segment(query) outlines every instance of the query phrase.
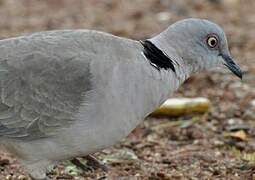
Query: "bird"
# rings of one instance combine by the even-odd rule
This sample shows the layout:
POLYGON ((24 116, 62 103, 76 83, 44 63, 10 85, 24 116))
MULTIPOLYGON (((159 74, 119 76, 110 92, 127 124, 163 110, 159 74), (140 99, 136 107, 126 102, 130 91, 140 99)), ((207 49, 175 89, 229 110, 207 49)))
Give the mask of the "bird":
POLYGON ((235 62, 230 53, 226 36, 223 29, 215 23, 205 19, 189 18, 175 22, 160 33, 150 38, 143 40, 135 40, 116 36, 109 33, 94 30, 78 29, 44 31, 0 40, 0 147, 6 151, 14 155, 31 177, 38 180, 48 179, 46 172, 60 161, 88 155, 115 144, 125 137, 153 111, 172 95, 181 85, 188 78, 193 74, 219 67, 225 67, 241 79, 243 74, 239 65, 235 62))

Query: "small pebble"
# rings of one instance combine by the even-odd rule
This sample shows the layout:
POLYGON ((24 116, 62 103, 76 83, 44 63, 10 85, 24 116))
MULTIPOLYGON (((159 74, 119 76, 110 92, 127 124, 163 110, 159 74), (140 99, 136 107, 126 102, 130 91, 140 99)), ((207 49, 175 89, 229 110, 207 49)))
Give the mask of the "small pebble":
POLYGON ((253 99, 250 104, 251 104, 251 106, 255 107, 255 99, 253 99))
POLYGON ((224 142, 219 140, 217 140, 213 141, 214 145, 217 146, 223 146, 224 144, 224 142))
POLYGON ((12 180, 12 175, 7 175, 5 179, 8 180, 12 180))
POLYGON ((218 157, 222 154, 221 153, 220 151, 216 151, 215 154, 216 157, 218 157))
POLYGON ((161 12, 157 14, 157 19, 160 21, 169 21, 171 18, 171 14, 168 12, 161 12))
POLYGON ((23 175, 19 175, 17 179, 20 180, 27 180, 28 178, 27 177, 23 175))

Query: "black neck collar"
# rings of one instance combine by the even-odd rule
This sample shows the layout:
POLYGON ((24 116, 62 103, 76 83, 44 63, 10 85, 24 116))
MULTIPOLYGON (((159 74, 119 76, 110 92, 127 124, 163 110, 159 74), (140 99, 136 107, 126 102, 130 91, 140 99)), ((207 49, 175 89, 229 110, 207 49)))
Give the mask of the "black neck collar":
POLYGON ((162 69, 168 70, 170 69, 174 72, 176 72, 175 69, 173 62, 174 61, 170 59, 170 57, 157 47, 150 41, 148 40, 144 40, 146 41, 140 41, 144 48, 143 51, 143 53, 148 60, 149 60, 151 65, 160 71, 162 69))

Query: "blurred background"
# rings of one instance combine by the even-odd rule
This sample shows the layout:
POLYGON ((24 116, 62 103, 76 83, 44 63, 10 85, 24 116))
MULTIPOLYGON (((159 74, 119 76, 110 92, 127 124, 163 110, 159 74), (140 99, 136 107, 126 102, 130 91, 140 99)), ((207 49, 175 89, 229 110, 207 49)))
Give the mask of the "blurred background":
MULTIPOLYGON (((25 0, 0 0, 0 35, 1 39, 33 32, 56 29, 93 29, 108 32, 120 36, 136 39, 144 39, 160 32, 174 22, 183 18, 192 17, 206 18, 219 24, 223 27, 227 35, 232 55, 245 71, 245 78, 241 81, 226 71, 201 73, 189 79, 174 96, 179 97, 196 97, 200 96, 208 98, 212 104, 209 112, 198 114, 185 114, 177 117, 149 118, 131 133, 129 137, 113 147, 96 154, 98 158, 107 163, 111 170, 107 173, 97 170, 93 172, 83 172, 68 162, 63 162, 48 174, 54 179, 113 179, 118 177, 144 179, 255 179, 255 38, 255 0, 249 0, 129 0, 25 0)), ((27 179, 26 175, 14 158, 4 153, 0 153, 0 179, 27 179)))

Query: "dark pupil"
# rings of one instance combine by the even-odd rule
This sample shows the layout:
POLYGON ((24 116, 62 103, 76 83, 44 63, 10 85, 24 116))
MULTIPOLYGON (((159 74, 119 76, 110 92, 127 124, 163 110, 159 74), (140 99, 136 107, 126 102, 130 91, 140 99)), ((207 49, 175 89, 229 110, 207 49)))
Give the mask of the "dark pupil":
POLYGON ((216 42, 215 38, 214 40, 213 38, 211 41, 211 46, 215 46, 216 42))

